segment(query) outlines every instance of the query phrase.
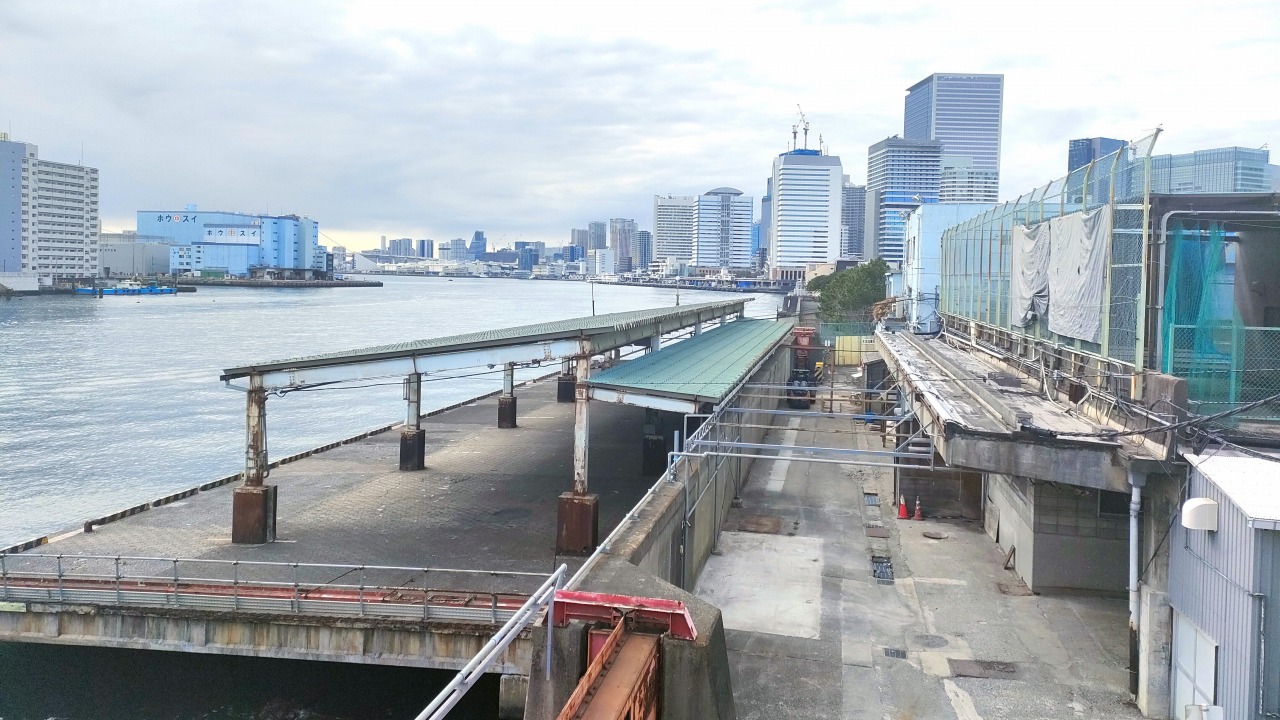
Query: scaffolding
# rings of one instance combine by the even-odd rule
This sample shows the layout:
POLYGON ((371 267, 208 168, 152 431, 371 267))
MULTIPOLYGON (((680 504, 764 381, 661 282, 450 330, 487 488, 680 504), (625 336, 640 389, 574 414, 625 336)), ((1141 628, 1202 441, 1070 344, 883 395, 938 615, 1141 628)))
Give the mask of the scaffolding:
POLYGON ((945 315, 1033 341, 1045 341, 1133 368, 1139 363, 1144 342, 1142 312, 1145 301, 1145 272, 1149 227, 1151 155, 1159 131, 1034 190, 947 230, 942 239, 940 312, 945 315), (1096 343, 1056 334, 1049 330, 1046 318, 1039 317, 1027 328, 1014 325, 1010 310, 1012 235, 1014 227, 1034 225, 1064 215, 1108 208, 1112 219, 1102 306, 1102 336, 1096 343))

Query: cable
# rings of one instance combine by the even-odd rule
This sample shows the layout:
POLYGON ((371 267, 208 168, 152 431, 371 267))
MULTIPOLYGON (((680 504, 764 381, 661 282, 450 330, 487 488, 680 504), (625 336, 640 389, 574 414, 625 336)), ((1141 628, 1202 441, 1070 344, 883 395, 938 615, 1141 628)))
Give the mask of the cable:
POLYGON ((1194 427, 1210 421, 1232 416, 1251 409, 1280 400, 1280 393, 1208 416, 1199 416, 1175 423, 1167 424, 1157 427, 1138 430, 1095 432, 1061 432, 1029 425, 1024 426, 1034 431, 1046 434, 1050 437, 1093 437, 1110 439, 1169 431, 1187 427, 1194 427))

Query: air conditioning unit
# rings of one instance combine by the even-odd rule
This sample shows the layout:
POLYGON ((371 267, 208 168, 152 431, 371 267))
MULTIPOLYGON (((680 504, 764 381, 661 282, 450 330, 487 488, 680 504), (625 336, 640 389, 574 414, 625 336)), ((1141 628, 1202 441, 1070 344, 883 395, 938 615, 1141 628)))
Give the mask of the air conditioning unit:
POLYGON ((1182 507, 1181 516, 1181 523, 1184 528, 1199 530, 1216 531, 1218 527, 1218 503, 1212 499, 1204 498, 1191 498, 1186 501, 1182 507))

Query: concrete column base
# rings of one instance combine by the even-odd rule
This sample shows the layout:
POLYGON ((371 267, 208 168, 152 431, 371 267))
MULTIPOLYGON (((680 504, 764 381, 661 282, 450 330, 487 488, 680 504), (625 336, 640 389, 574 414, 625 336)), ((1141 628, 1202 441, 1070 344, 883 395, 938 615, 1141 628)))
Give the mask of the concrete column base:
POLYGON ((598 495, 589 493, 581 495, 567 491, 559 496, 557 512, 557 535, 556 550, 557 554, 572 555, 590 555, 599 544, 599 518, 598 495))
POLYGON ((272 485, 242 486, 235 489, 233 495, 232 541, 236 544, 264 544, 276 540, 276 527, 277 487, 272 485))
POLYGON ((644 435, 642 447, 642 476, 655 477, 662 475, 666 471, 668 458, 666 440, 664 436, 655 434, 644 435))
POLYGON ((1156 718, 1169 717, 1171 712, 1170 673, 1171 667, 1172 613, 1167 592, 1153 590, 1143 584, 1140 594, 1140 615, 1142 623, 1139 633, 1138 664, 1138 688, 1136 698, 1139 710, 1147 717, 1156 718))
POLYGON ((564 403, 575 402, 576 377, 572 374, 561 374, 557 380, 557 402, 564 403))
POLYGON ((524 716, 526 697, 529 686, 529 677, 524 675, 517 675, 505 674, 500 676, 499 684, 498 715, 499 720, 522 720, 524 716))
POLYGON ((514 396, 500 396, 498 399, 498 409, 497 426, 501 429, 511 429, 517 427, 517 398, 514 396))
POLYGON ((425 430, 404 429, 401 434, 400 445, 400 455, 399 470, 404 471, 417 471, 425 468, 425 430))

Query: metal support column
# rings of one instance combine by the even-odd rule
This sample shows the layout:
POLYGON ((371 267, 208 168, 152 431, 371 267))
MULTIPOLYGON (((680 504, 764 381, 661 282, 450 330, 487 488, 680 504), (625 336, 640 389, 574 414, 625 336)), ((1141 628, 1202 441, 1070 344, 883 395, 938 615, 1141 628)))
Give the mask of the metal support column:
POLYGON ((399 468, 403 471, 421 471, 425 465, 425 431, 421 427, 421 374, 414 373, 407 376, 404 385, 404 398, 407 404, 405 425, 401 435, 399 468))
POLYGON ((250 375, 250 386, 246 396, 246 452, 242 486, 234 490, 233 497, 232 542, 240 544, 260 544, 274 541, 276 524, 276 487, 263 483, 269 474, 266 435, 266 392, 261 375, 250 375))
POLYGON ((576 379, 572 367, 572 361, 566 360, 562 362, 561 372, 557 380, 557 402, 565 403, 574 402, 576 379))
POLYGON ((1139 663, 1140 597, 1139 579, 1140 573, 1140 518, 1142 491, 1146 481, 1146 475, 1129 468, 1128 479, 1131 489, 1131 498, 1129 508, 1129 571, 1128 575, 1129 607, 1130 659, 1129 665, 1130 681, 1130 692, 1136 696, 1138 692, 1139 679, 1138 672, 1139 663))
POLYGON ((574 438, 574 483, 572 492, 564 493, 559 497, 557 531, 557 552, 563 554, 591 554, 598 544, 598 495, 588 493, 589 391, 590 354, 576 357, 575 417, 574 438))
POLYGON ((502 394, 498 400, 498 427, 502 429, 511 429, 517 427, 517 399, 514 395, 514 363, 507 363, 505 367, 502 394))

